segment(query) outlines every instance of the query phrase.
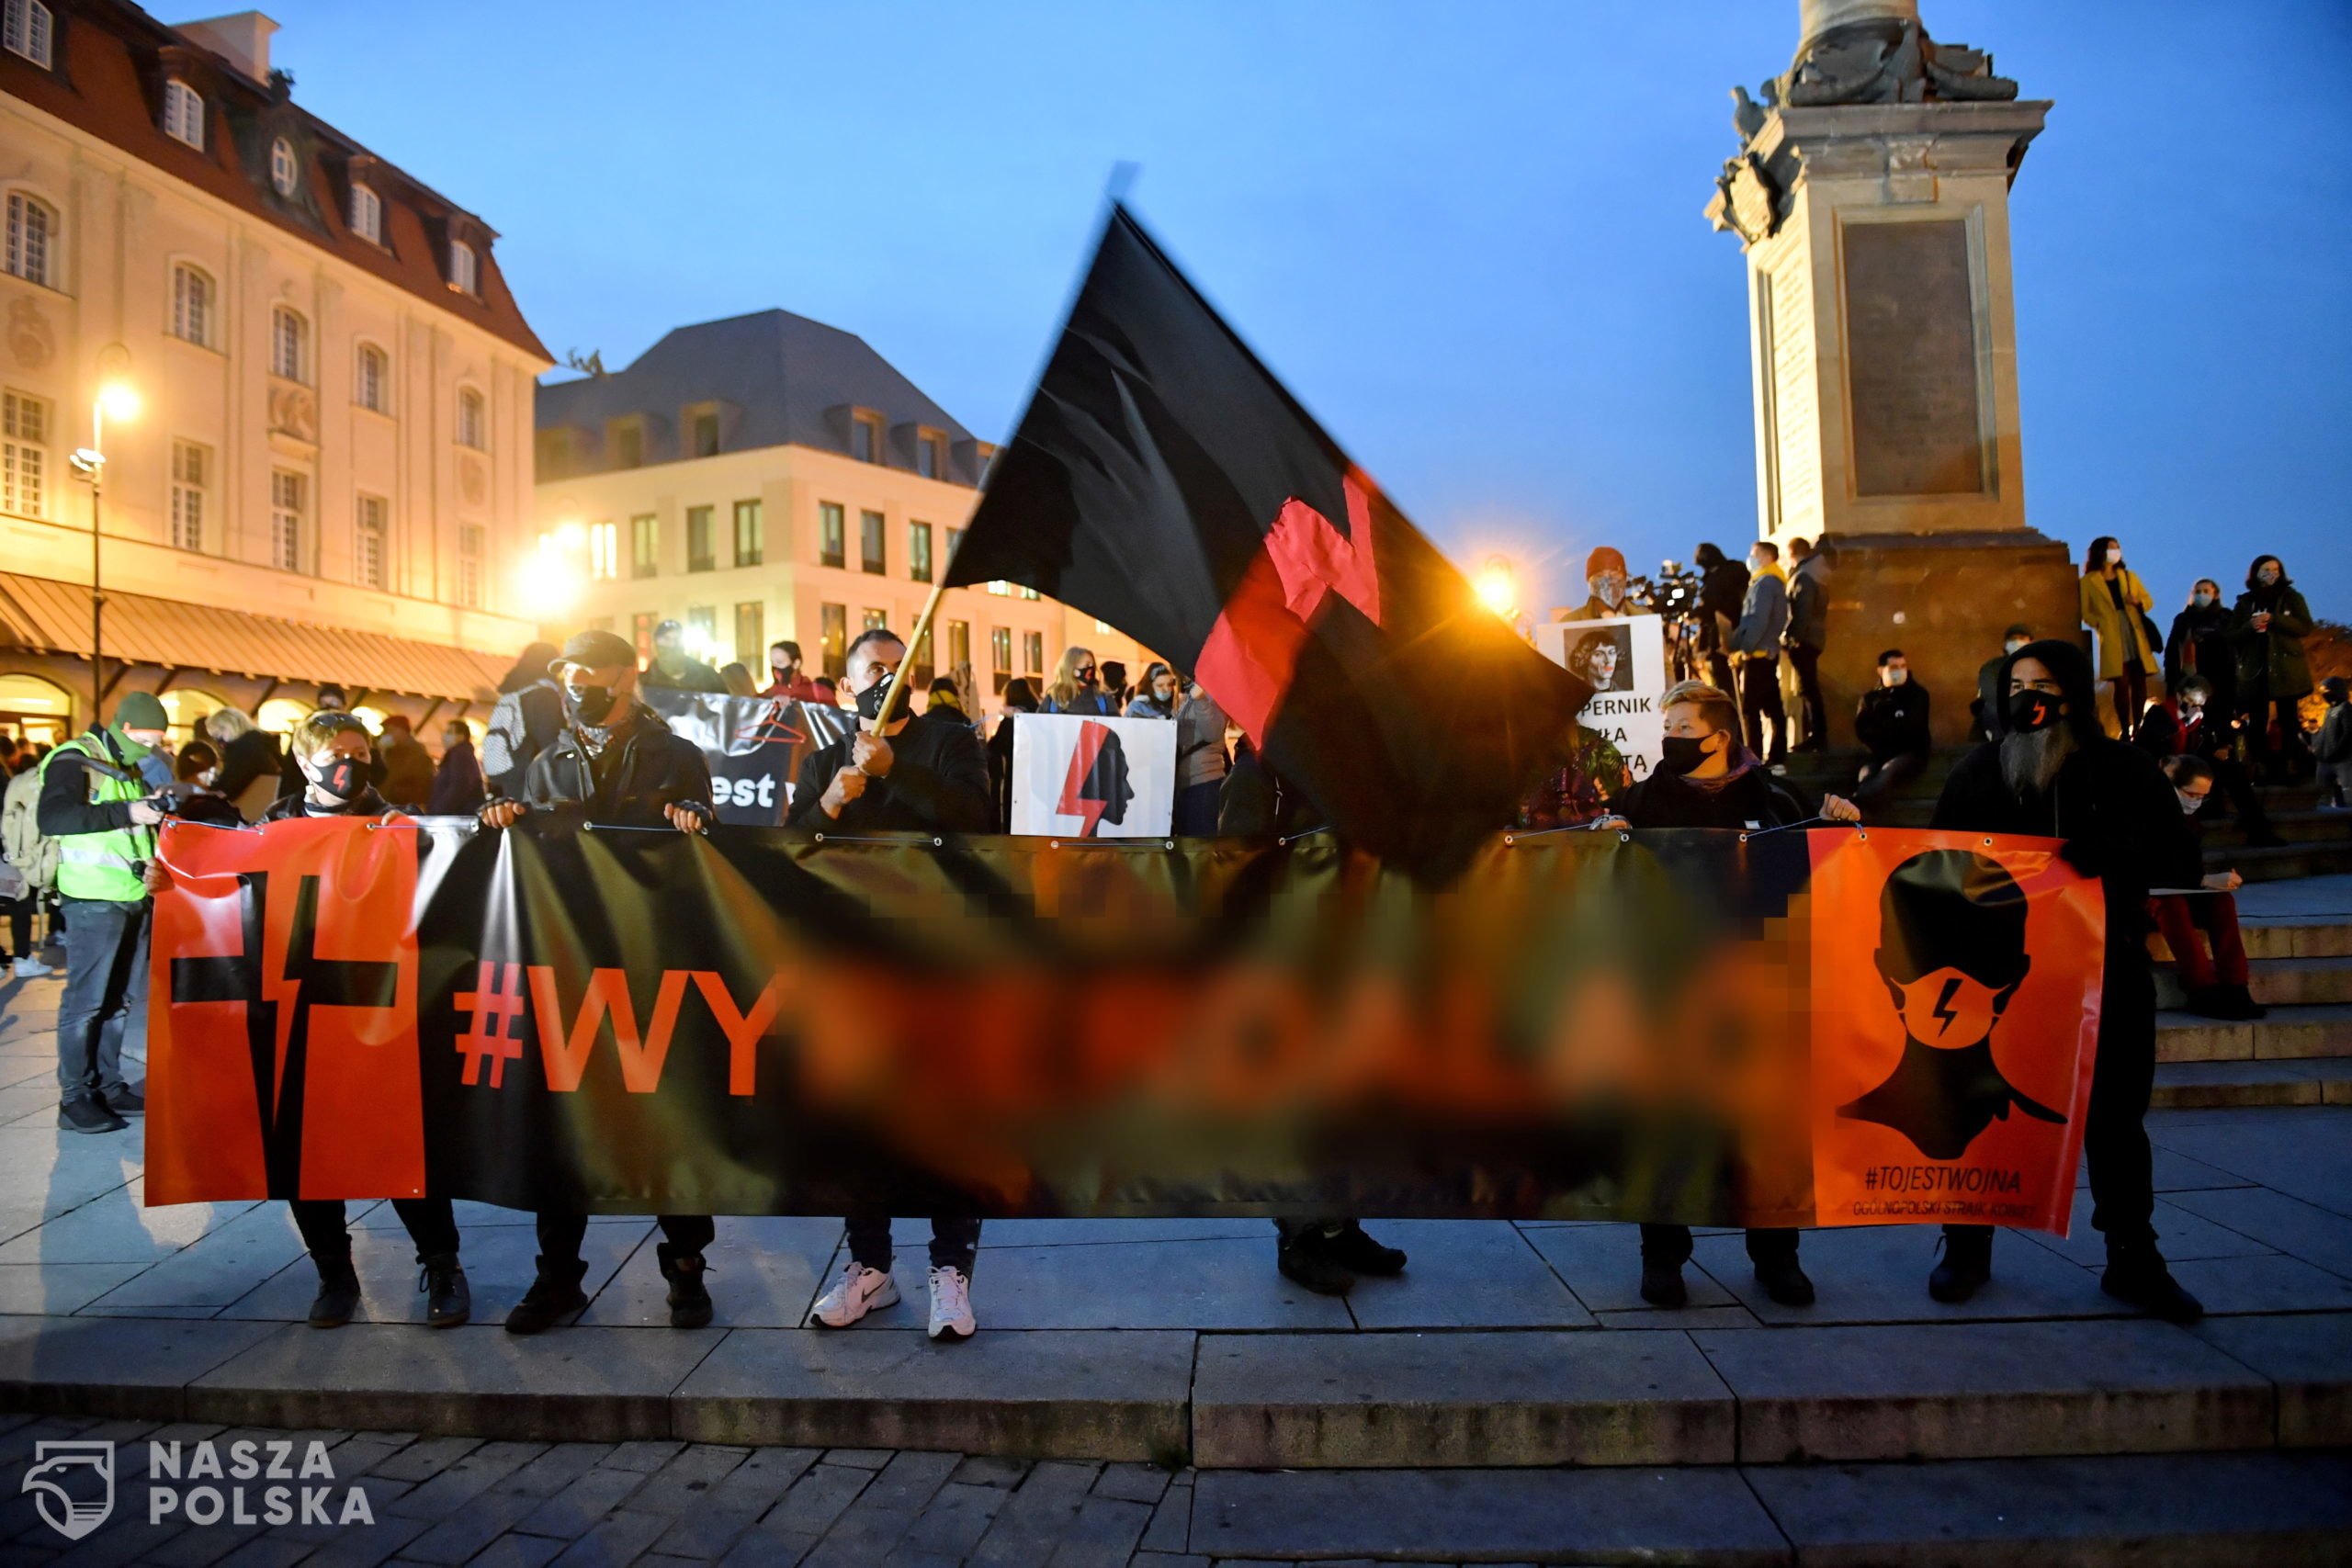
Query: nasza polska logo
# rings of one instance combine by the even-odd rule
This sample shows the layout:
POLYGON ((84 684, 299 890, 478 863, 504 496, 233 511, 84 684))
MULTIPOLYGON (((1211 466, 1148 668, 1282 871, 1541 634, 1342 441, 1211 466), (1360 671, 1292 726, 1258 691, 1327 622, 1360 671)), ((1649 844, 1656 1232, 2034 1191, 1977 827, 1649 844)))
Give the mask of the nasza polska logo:
MULTIPOLYGON (((239 1440, 222 1445, 210 1440, 148 1443, 148 1522, 177 1518, 198 1527, 215 1525, 371 1525, 375 1522, 368 1495, 359 1485, 339 1485, 324 1441, 239 1440)), ((40 1441, 21 1489, 34 1494, 42 1518, 70 1539, 78 1540, 107 1521, 114 1506, 115 1446, 110 1440, 40 1441)))

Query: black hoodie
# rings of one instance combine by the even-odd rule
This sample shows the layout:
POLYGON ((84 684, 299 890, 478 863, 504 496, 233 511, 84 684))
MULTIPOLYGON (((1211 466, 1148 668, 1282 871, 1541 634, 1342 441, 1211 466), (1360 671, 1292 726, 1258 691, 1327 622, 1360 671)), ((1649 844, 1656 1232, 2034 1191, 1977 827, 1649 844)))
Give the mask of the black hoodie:
POLYGON ((1935 829, 2062 838, 2068 863, 2102 881, 2107 909, 2106 944, 2111 968, 2119 956, 2145 964, 2146 900, 2151 887, 2196 886, 2202 874, 2198 846, 2172 787, 2153 757, 2126 742, 2107 738, 2098 720, 2096 681, 2087 656, 2073 642, 2052 639, 2034 642, 2003 660, 1993 688, 2000 699, 1987 716, 1995 739, 1967 753, 1951 771, 1930 824, 1935 829), (2076 750, 2061 766, 2051 790, 2021 798, 2009 787, 2001 767, 2000 742, 2008 727, 2007 705, 2011 670, 2018 659, 2039 660, 2059 682, 2076 750))

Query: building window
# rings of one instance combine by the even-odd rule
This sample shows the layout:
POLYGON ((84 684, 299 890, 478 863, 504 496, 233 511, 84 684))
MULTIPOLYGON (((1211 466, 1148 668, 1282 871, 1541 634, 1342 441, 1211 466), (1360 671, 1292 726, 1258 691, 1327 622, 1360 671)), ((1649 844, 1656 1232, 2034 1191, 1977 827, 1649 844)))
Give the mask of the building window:
POLYGON ((644 459, 643 432, 641 426, 633 420, 615 425, 612 430, 614 464, 616 468, 628 469, 642 467, 644 459))
POLYGON ((481 525, 462 524, 458 526, 457 601, 461 607, 479 609, 482 606, 486 548, 486 531, 481 525))
POLYGON ((906 661, 911 672, 911 678, 917 688, 927 687, 935 674, 935 665, 933 658, 933 631, 927 626, 917 638, 914 647, 910 649, 906 661))
POLYGON ((1024 673, 1031 676, 1042 675, 1044 669, 1044 638, 1041 631, 1024 631, 1023 635, 1023 664, 1024 673))
POLYGON ((944 547, 944 564, 951 566, 958 552, 965 530, 961 528, 950 528, 945 530, 944 547))
POLYGON ((945 467, 943 457, 941 437, 927 434, 918 434, 915 445, 917 472, 922 477, 936 479, 942 477, 945 467))
POLYGON ((839 568, 845 566, 845 516, 843 507, 839 503, 820 502, 819 507, 820 521, 820 565, 839 568))
POLYGON ((883 575, 887 572, 885 531, 886 520, 883 513, 868 510, 861 512, 861 552, 862 570, 868 574, 883 575))
POLYGON ((45 498, 47 409, 44 400, 9 389, 0 395, 0 510, 33 518, 42 516, 45 498))
POLYGON ((889 618, 888 610, 869 607, 863 611, 861 631, 888 630, 889 618))
POLYGON ((384 498, 362 493, 356 497, 355 553, 356 581, 364 587, 380 590, 386 587, 388 501, 384 498))
POLYGON ((383 350, 372 344, 361 344, 356 354, 355 400, 362 407, 379 413, 388 412, 389 379, 389 359, 383 350))
POLYGON ((685 513, 689 572, 711 571, 716 568, 713 536, 714 507, 709 506, 689 507, 685 513))
POLYGON ((717 651, 717 611, 715 606, 688 606, 684 618, 684 643, 689 655, 696 658, 708 659, 717 651))
POLYGON ((838 681, 845 674, 846 627, 846 606, 823 603, 820 607, 820 636, 822 673, 838 681))
POLYGON ((172 334, 198 345, 210 344, 214 312, 215 287, 209 274, 195 266, 182 263, 173 269, 172 334))
POLYGON ((462 241, 453 239, 448 245, 449 280, 452 287, 469 294, 477 294, 479 279, 478 258, 473 247, 462 241))
POLYGON ((931 524, 918 521, 910 524, 910 570, 911 581, 929 584, 933 579, 933 531, 931 524))
POLYGON ((1013 592, 1013 585, 1005 580, 992 580, 986 583, 986 592, 992 596, 1008 597, 1013 592))
POLYGON ((1036 602, 1040 600, 1041 596, 1039 590, 1032 586, 1022 585, 1018 587, 1018 593, 1022 599, 1032 602, 1036 602))
POLYGON ((591 525, 589 532, 590 577, 595 580, 616 580, 618 576, 618 529, 614 523, 601 522, 591 525))
POLYGON ((469 387, 459 390, 457 407, 457 440, 460 446, 478 450, 487 449, 486 401, 480 391, 469 387))
POLYGON ((718 455, 718 420, 715 412, 701 412, 694 416, 691 432, 693 455, 698 458, 718 455))
POLYGON ((633 579, 650 579, 657 574, 659 531, 657 514, 639 514, 631 518, 631 575, 633 579))
POLYGON ((763 558, 763 505, 758 499, 735 502, 733 508, 734 564, 739 567, 761 565, 763 558))
POLYGON ((280 305, 273 310, 271 369, 273 374, 286 379, 298 382, 305 380, 308 347, 306 321, 300 312, 280 305))
POLYGON ((201 551, 204 547, 207 492, 211 464, 208 447, 190 442, 173 442, 170 526, 172 546, 184 550, 201 551))
POLYGON ((163 128, 167 135, 200 152, 205 146, 205 106, 202 96, 182 81, 171 80, 164 84, 163 128))
POLYGON ((1012 673, 1012 649, 1011 629, 1003 626, 993 626, 990 633, 991 664, 994 691, 1001 695, 1012 673))
POLYGON ((364 184, 354 183, 350 195, 350 228, 357 235, 376 244, 382 244, 382 219, 380 199, 371 187, 364 184))
POLYGON ((1094 622, 1094 629, 1097 634, 1112 634, 1114 628, 1107 622, 1098 619, 1094 622))
POLYGON ((632 639, 640 665, 650 663, 653 654, 653 635, 658 623, 658 615, 650 611, 632 615, 632 639))
POLYGON ((878 421, 863 416, 853 419, 851 436, 852 456, 857 461, 874 464, 881 463, 884 445, 881 424, 878 421))
POLYGON ((946 642, 949 670, 954 671, 965 670, 970 665, 971 658, 969 623, 962 621, 949 621, 946 625, 946 642))
POLYGON ((10 192, 6 201, 6 268, 8 273, 30 282, 46 287, 51 285, 51 255, 57 223, 54 210, 37 198, 21 192, 10 192))
POLYGON ((272 186, 281 197, 293 197, 298 186, 300 171, 294 149, 288 139, 281 137, 273 140, 270 151, 270 175, 272 186))
POLYGON ((6 50, 45 69, 51 67, 52 18, 49 7, 36 0, 5 0, 5 26, 0 28, 0 42, 6 50))
POLYGON ((282 570, 298 571, 301 570, 303 523, 307 490, 305 475, 283 470, 273 470, 271 487, 271 563, 282 570))
POLYGON ((764 614, 763 602, 739 602, 734 608, 734 640, 735 659, 749 667, 764 668, 764 614))

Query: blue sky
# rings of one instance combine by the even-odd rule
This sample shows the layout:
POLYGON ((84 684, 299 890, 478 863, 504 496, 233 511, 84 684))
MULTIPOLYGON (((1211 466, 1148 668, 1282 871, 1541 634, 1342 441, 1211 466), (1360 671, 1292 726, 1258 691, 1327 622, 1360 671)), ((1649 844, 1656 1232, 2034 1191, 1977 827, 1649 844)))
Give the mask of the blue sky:
MULTIPOLYGON (((1726 89, 1783 70, 1796 37, 1796 0, 1419 5, 1295 0, 853 5, 524 3, 404 7, 396 27, 375 6, 277 0, 277 55, 308 107, 484 217, 526 314, 553 351, 597 348, 617 367, 673 326, 778 305, 859 333, 978 434, 1009 431, 1075 277, 1114 162, 1140 164, 1136 206, 1230 321, 1427 532, 1469 565, 1496 549, 1522 560, 1529 603, 1558 601, 1594 543, 1617 543, 1639 569, 1708 537, 1736 552, 1756 526, 1742 261, 1700 214, 1732 139, 1726 89)), ((2338 0, 2267 0, 2226 9, 2173 0, 1927 0, 1935 35, 1995 51, 1997 69, 2057 104, 2018 182, 2013 202, 2028 522, 2073 547, 2116 533, 2168 618, 2199 574, 2236 589, 2256 549, 2281 553, 2320 615, 2352 620, 2352 206, 2338 163, 2352 140, 2352 9, 2338 0)))

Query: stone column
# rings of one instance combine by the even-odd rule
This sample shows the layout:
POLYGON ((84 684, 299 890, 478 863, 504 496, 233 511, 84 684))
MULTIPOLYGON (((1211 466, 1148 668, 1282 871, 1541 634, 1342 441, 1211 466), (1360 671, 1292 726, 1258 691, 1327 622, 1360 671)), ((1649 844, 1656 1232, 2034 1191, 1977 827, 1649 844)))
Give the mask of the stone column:
POLYGON ((1989 56, 1930 39, 1911 0, 1804 0, 1802 43, 1792 70, 1762 86, 1759 104, 1735 88, 1742 150, 1725 164, 1707 216, 1741 240, 1748 268, 1760 535, 1780 543, 1806 536, 1833 549, 1828 642, 1822 666, 1834 746, 1851 745, 1850 716, 1883 648, 1901 647, 1932 692, 1939 744, 1964 739, 1978 665, 1998 650, 2004 626, 2022 620, 2041 636, 2075 634, 2075 581, 2067 548, 2027 527, 2022 481, 2007 192, 2051 104, 2016 99, 2017 85, 1992 74, 1989 56))

